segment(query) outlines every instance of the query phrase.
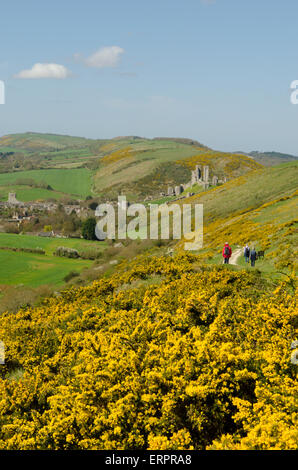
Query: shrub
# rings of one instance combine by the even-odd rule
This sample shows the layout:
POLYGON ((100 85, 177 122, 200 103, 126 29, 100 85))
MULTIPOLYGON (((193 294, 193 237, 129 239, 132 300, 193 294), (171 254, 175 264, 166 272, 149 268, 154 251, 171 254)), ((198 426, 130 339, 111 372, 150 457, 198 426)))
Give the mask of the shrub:
POLYGON ((21 308, 27 307, 35 304, 40 301, 43 297, 51 295, 53 289, 47 285, 43 285, 36 288, 30 288, 27 286, 10 286, 5 289, 2 296, 0 300, 0 313, 5 311, 9 311, 15 313, 21 308))
POLYGON ((90 249, 88 250, 79 251, 81 252, 79 254, 82 259, 94 260, 99 258, 102 257, 102 252, 100 252, 95 249, 90 249))
POLYGON ((4 225, 4 232, 14 234, 19 234, 20 230, 18 226, 18 224, 14 223, 8 223, 4 225))
POLYGON ((54 253, 55 256, 71 258, 79 258, 80 256, 78 251, 74 249, 66 247, 60 246, 62 247, 58 247, 54 253))
POLYGON ((96 240, 95 228, 96 226, 96 220, 94 217, 90 217, 83 222, 82 229, 82 234, 84 239, 91 240, 96 240))
MULTIPOLYGON (((66 289, 59 297, 47 299, 38 307, 22 309, 16 314, 6 313, 1 316, 0 337, 5 343, 5 364, 0 369, 0 448, 18 450, 42 449, 85 450, 135 449, 186 450, 220 449, 251 450, 297 449, 296 411, 295 406, 297 365, 291 363, 291 344, 296 338, 297 311, 295 298, 284 283, 275 288, 256 289, 256 274, 201 265, 200 273, 194 270, 200 259, 188 253, 171 257, 142 256, 118 266, 117 271, 108 277, 107 273, 89 286, 66 289), (11 381, 10 376, 16 368, 24 371, 22 377, 11 381), (149 284, 147 280, 157 277, 162 282, 149 284)), ((96 270, 87 274, 96 278, 96 270)))
POLYGON ((37 247, 38 248, 31 248, 13 247, 0 247, 0 249, 5 250, 17 252, 22 252, 38 254, 45 255, 45 250, 41 248, 37 247))

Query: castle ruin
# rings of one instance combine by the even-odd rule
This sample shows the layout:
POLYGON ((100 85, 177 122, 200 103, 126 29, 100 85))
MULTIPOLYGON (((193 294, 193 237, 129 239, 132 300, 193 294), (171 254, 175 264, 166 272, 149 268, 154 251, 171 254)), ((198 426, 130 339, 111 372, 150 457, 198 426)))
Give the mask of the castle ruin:
POLYGON ((183 191, 187 188, 190 188, 196 184, 198 184, 202 186, 204 190, 208 189, 211 184, 215 186, 221 182, 226 182, 226 177, 224 181, 220 181, 217 176, 213 176, 213 177, 210 183, 210 175, 209 166, 207 165, 202 166, 197 164, 194 170, 191 171, 191 181, 186 184, 181 184, 174 187, 168 187, 167 196, 180 196, 183 191))

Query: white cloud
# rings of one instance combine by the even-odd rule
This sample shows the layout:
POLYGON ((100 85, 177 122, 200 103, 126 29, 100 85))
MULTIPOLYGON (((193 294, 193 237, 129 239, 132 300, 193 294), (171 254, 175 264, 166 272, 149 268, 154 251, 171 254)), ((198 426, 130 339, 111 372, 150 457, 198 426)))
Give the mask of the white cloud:
POLYGON ((88 67, 103 68, 109 67, 113 67, 117 66, 120 60, 121 55, 124 53, 124 49, 118 46, 111 46, 107 47, 103 47, 98 50, 93 54, 84 60, 84 62, 88 67))
POLYGON ((19 74, 14 75, 14 78, 21 79, 40 79, 44 78, 63 79, 70 77, 71 73, 65 66, 57 64, 51 63, 35 63, 31 69, 23 70, 18 73, 19 74))

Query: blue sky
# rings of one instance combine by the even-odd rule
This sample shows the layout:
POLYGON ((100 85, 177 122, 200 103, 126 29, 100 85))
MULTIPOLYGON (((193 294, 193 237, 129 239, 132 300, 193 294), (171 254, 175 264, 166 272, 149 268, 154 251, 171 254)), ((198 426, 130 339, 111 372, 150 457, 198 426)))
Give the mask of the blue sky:
POLYGON ((29 131, 58 133, 98 138, 109 138, 120 135, 191 137, 215 149, 235 151, 274 150, 298 154, 297 136, 298 106, 291 104, 291 82, 298 79, 298 0, 107 0, 3 0, 1 4, 0 25, 0 80, 4 81, 6 89, 6 104, 0 106, 0 134, 29 131))

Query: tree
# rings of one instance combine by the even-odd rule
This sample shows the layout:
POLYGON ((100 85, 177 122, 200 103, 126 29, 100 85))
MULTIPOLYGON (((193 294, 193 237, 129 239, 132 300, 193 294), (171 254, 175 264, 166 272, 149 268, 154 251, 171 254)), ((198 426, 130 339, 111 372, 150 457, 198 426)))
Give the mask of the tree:
POLYGON ((92 210, 95 211, 98 205, 98 202, 94 201, 92 202, 87 206, 92 210))
POLYGON ((95 228, 96 226, 96 220, 94 217, 90 217, 83 222, 82 229, 82 234, 85 239, 90 240, 96 240, 95 228))
POLYGON ((64 234, 68 234, 66 235, 73 234, 75 232, 76 228, 74 221, 72 219, 68 219, 70 220, 66 220, 63 224, 63 228, 62 229, 64 234))

